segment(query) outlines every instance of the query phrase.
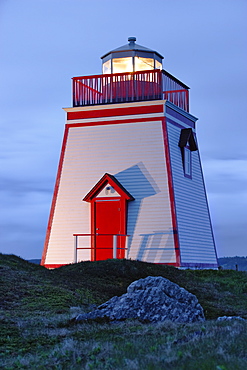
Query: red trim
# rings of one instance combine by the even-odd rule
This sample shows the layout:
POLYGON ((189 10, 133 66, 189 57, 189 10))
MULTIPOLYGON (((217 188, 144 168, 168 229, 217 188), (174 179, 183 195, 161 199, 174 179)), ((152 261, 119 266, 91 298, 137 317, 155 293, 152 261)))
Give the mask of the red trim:
POLYGON ((68 265, 69 264, 44 264, 43 266, 49 269, 59 268, 60 267, 68 265))
MULTIPOLYGON (((120 214, 120 234, 125 235, 126 235, 127 231, 127 202, 125 198, 123 197, 111 197, 113 198, 107 197, 108 198, 99 197, 101 198, 96 198, 92 199, 91 204, 91 232, 95 236, 91 238, 92 251, 91 252, 91 261, 95 261, 97 260, 96 255, 96 249, 97 247, 95 242, 97 237, 96 222, 96 203, 106 200, 110 202, 112 199, 112 201, 116 201, 116 200, 120 202, 121 213, 120 214)), ((117 254, 117 258, 124 258, 125 252, 124 250, 119 250, 117 254)), ((118 247, 123 247, 123 240, 120 236, 118 239, 118 247)))
POLYGON ((174 263, 155 263, 153 264, 160 265, 165 265, 163 266, 167 265, 171 266, 178 267, 178 268, 182 266, 178 265, 178 263, 176 262, 174 263))
MULTIPOLYGON (((114 76, 131 75, 134 75, 146 73, 150 73, 150 74, 154 72, 154 71, 160 73, 161 73, 161 70, 159 69, 155 69, 151 70, 147 70, 132 72, 120 72, 112 74, 113 73, 105 74, 94 75, 84 76, 72 77, 72 80, 77 80, 75 81, 82 79, 91 79, 95 78, 110 77, 112 78, 114 76)), ((171 75, 170 75, 171 77, 176 78, 171 75)), ((169 73, 167 72, 166 72, 167 74, 169 73)))
POLYGON ((164 117, 162 120, 162 126, 164 139, 165 155, 166 162, 167 168, 168 179, 168 183, 170 199, 171 208, 172 220, 174 236, 175 251, 176 257, 176 264, 172 264, 175 266, 179 267, 181 266, 180 249, 179 243, 178 228, 176 214, 175 200, 173 184, 172 176, 172 172, 171 165, 169 149, 168 136, 166 123, 166 119, 164 117))
MULTIPOLYGON (((67 266, 71 264, 44 264, 43 266, 48 269, 53 269, 58 268, 63 266, 67 266)), ((152 263, 155 265, 168 265, 176 267, 178 267, 176 263, 152 263)), ((212 267, 218 267, 215 265, 209 265, 212 267)), ((94 261, 96 260, 91 260, 94 261)), ((144 262, 145 264, 145 261, 144 262)), ((208 265, 207 266, 208 268, 208 265)))
MULTIPOLYGON (((126 198, 123 197, 119 198, 117 197, 111 198, 107 197, 109 198, 95 198, 91 200, 91 232, 93 236, 91 239, 91 248, 92 246, 91 255, 91 261, 96 261, 96 242, 95 244, 97 232, 96 227, 96 203, 102 201, 106 199, 110 201, 111 199, 115 201, 116 199, 121 202, 120 203, 121 212, 120 217, 121 215, 120 226, 120 234, 126 235, 127 229, 127 225, 126 227, 127 221, 127 211, 126 198)), ((123 253, 121 250, 120 254, 120 258, 123 258, 123 253)))
POLYGON ((158 113, 162 113, 163 111, 163 104, 158 104, 160 105, 154 105, 138 106, 134 107, 118 108, 107 109, 93 110, 87 110, 71 112, 67 112, 67 120, 83 119, 94 118, 106 117, 119 116, 132 115, 143 114, 158 113))
POLYGON ((97 195, 106 185, 108 183, 118 192, 120 196, 127 200, 134 200, 134 199, 126 190, 115 178, 115 177, 107 173, 106 173, 90 191, 83 199, 84 201, 91 202, 97 195))
MULTIPOLYGON (((195 268, 199 269, 208 268, 218 268, 218 265, 216 264, 197 263, 196 263, 183 263, 180 267, 195 268)), ((59 267, 70 265, 68 264, 44 264, 43 266, 48 269, 60 268, 59 267)), ((178 263, 154 263, 152 264, 159 265, 168 265, 176 267, 179 267, 177 264, 178 263)))
POLYGON ((49 266, 45 264, 45 263, 49 240, 50 236, 53 219, 57 197, 60 181, 63 163, 64 159, 65 151, 68 135, 69 128, 65 127, 64 137, 62 145, 61 154, 59 162, 57 175, 52 202, 51 206, 50 215, 49 217, 47 229, 43 252, 41 261, 40 265, 49 266))
MULTIPOLYGON (((91 244, 92 249, 91 252, 91 261, 96 261, 96 236, 97 232, 96 227, 96 202, 106 200, 120 200, 121 215, 120 234, 126 235, 127 231, 127 201, 135 200, 118 181, 111 175, 106 173, 83 199, 84 201, 91 202, 91 235, 92 233, 91 244), (98 193, 104 188, 107 183, 114 187, 117 192, 119 193, 120 197, 104 197, 96 198, 98 193)), ((120 253, 120 258, 123 258, 124 254, 121 250, 120 253)), ((120 240, 120 244, 122 244, 122 240, 120 240)))
POLYGON ((158 121, 162 120, 162 117, 150 117, 146 118, 129 119, 121 120, 103 121, 94 121, 85 123, 83 122, 78 123, 74 124, 68 123, 67 122, 66 127, 80 127, 95 126, 119 124, 136 123, 140 122, 141 123, 145 122, 158 121))
POLYGON ((95 228, 96 220, 95 209, 95 205, 93 201, 91 203, 91 234, 93 234, 93 237, 91 237, 91 249, 92 247, 91 254, 91 261, 96 261, 96 243, 95 228))

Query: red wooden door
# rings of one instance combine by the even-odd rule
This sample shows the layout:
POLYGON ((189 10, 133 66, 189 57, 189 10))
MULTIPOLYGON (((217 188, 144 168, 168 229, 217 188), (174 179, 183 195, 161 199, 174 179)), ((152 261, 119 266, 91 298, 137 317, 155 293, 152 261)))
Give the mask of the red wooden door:
MULTIPOLYGON (((120 199, 109 199, 105 200, 95 200, 95 234, 101 234, 95 237, 95 260, 103 260, 113 258, 113 235, 121 234, 121 212, 120 199), (109 234, 107 235, 100 235, 102 234, 109 234)), ((119 252, 117 252, 117 256, 119 256, 119 252)))

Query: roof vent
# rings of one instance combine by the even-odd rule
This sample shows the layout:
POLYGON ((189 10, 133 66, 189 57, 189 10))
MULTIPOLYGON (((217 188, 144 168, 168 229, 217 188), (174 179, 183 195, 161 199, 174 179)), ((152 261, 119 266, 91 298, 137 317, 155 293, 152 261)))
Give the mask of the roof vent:
POLYGON ((133 45, 135 43, 136 39, 136 37, 130 37, 128 38, 129 44, 133 45))

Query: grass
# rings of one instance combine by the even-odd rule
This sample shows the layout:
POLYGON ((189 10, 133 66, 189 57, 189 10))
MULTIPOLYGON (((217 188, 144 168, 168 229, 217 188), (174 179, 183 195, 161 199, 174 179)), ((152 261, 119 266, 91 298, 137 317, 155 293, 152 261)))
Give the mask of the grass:
POLYGON ((156 265, 137 261, 115 260, 82 263, 66 266, 50 271, 12 255, 0 255, 0 368, 7 369, 169 369, 199 369, 234 370, 247 368, 247 322, 237 320, 220 322, 214 320, 219 316, 241 316, 247 319, 247 272, 224 270, 179 270, 173 267, 156 265), (204 309, 207 321, 203 323, 185 324, 177 324, 170 322, 154 324, 143 324, 134 320, 117 323, 102 324, 98 323, 84 324, 74 324, 71 319, 80 311, 89 311, 93 305, 101 303, 115 295, 120 295, 126 292, 127 286, 133 281, 147 276, 163 276, 178 284, 197 296, 204 309))

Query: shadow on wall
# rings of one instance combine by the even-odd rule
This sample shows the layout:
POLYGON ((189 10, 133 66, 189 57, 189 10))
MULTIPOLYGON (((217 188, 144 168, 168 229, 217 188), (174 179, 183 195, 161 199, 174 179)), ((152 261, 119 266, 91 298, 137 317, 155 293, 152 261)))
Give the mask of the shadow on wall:
POLYGON ((128 207, 128 218, 127 223, 128 227, 127 231, 130 236, 129 241, 129 245, 131 245, 132 240, 137 222, 138 216, 140 212, 141 206, 143 199, 154 195, 160 192, 160 191, 156 183, 142 162, 140 162, 135 165, 129 168, 114 175, 116 178, 126 189, 135 199, 133 202, 129 202, 128 207))
POLYGON ((174 262, 174 248, 170 246, 173 245, 173 230, 170 228, 169 230, 165 230, 155 231, 152 233, 139 235, 142 237, 137 257, 138 260, 144 260, 148 262, 153 262, 154 260, 163 261, 169 261, 174 262))

